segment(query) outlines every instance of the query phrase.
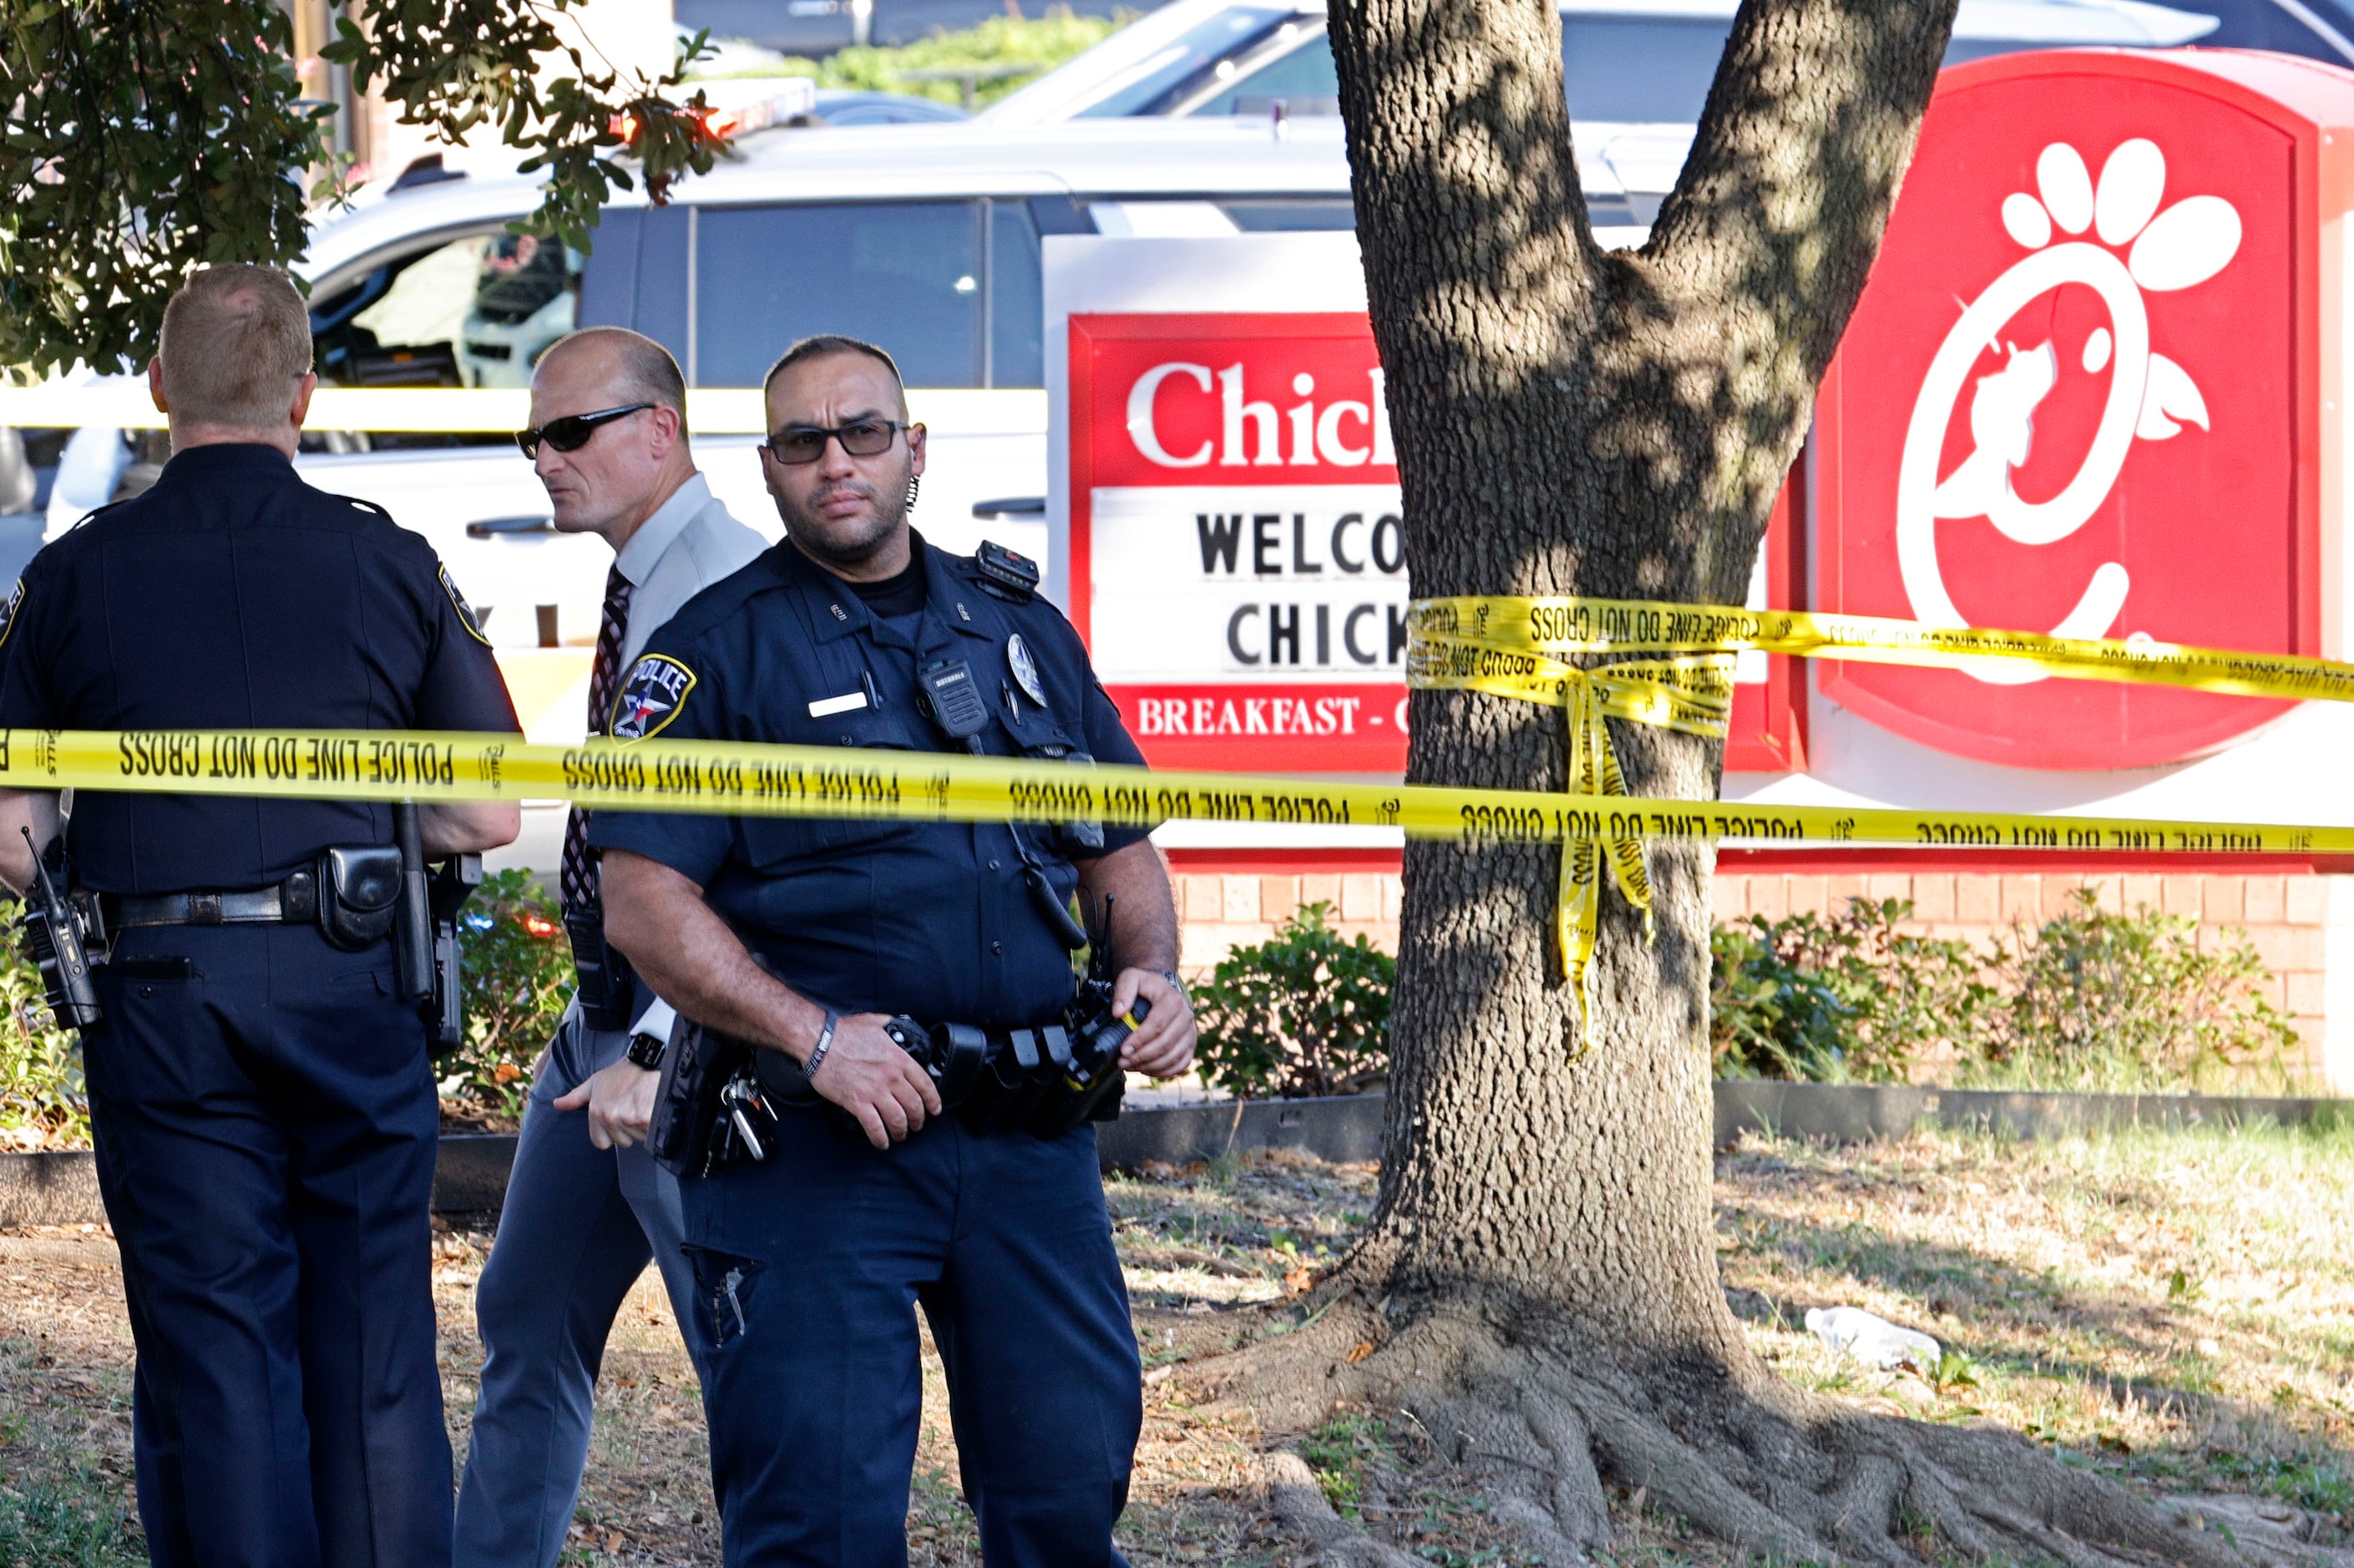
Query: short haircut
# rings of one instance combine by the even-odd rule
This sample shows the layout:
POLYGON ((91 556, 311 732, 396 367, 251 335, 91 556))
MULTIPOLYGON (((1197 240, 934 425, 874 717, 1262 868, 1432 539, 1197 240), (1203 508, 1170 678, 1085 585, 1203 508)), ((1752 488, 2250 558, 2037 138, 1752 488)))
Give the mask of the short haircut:
POLYGON ((843 334, 822 334, 807 336, 791 344, 769 370, 762 383, 764 401, 775 379, 790 367, 805 361, 835 355, 860 355, 877 361, 888 370, 900 391, 903 411, 905 408, 905 382, 894 359, 885 350, 874 344, 843 334))
POLYGON ((286 424, 297 381, 313 368, 313 351, 307 306, 288 276, 278 269, 248 263, 211 266, 193 273, 166 307, 158 353, 164 396, 174 417, 242 429, 270 430, 286 424))
POLYGON ((604 345, 614 353, 620 371, 620 393, 631 401, 643 401, 672 409, 679 416, 682 437, 686 433, 685 381, 676 360, 661 343, 630 329, 614 326, 593 326, 571 333, 540 355, 540 365, 578 344, 604 345))

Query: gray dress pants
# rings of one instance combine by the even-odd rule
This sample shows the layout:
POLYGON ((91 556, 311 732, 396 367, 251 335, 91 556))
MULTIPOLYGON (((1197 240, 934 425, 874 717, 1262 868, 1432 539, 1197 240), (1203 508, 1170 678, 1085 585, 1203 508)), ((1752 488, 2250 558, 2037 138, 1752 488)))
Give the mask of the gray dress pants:
POLYGON ((575 1012, 562 1023, 535 1078, 493 1247, 477 1288, 477 1319, 485 1356, 456 1516, 456 1568, 554 1568, 571 1523, 589 1442, 593 1390, 608 1333, 625 1296, 651 1258, 657 1262, 698 1375, 705 1355, 694 1303, 694 1276, 681 1251, 682 1222, 677 1181, 653 1162, 644 1145, 598 1151, 588 1139, 586 1110, 557 1112, 551 1103, 622 1054, 623 1034, 582 1027, 575 1012))

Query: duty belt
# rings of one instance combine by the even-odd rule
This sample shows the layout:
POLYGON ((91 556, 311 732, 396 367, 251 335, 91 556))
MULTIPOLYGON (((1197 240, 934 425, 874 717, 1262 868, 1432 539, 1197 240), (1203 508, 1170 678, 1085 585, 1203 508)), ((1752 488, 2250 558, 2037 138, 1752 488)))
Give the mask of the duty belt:
POLYGON ((302 870, 271 887, 235 891, 197 891, 150 896, 106 895, 101 906, 109 929, 143 927, 311 923, 318 917, 317 881, 314 873, 302 870))

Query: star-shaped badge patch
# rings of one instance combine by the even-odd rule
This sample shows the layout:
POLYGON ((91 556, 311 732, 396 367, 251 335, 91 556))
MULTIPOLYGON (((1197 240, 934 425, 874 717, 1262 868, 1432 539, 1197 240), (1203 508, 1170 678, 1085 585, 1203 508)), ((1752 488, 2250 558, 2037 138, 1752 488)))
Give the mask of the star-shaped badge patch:
POLYGON ((675 719, 698 677, 683 662, 665 655, 654 654, 642 657, 634 663, 614 703, 607 732, 615 738, 625 741, 643 740, 658 734, 675 719))

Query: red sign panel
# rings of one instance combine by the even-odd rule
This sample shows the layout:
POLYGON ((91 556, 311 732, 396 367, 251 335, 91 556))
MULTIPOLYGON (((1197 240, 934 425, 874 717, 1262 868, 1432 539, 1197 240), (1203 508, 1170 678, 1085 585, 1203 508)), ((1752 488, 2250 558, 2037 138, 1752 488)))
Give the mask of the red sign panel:
MULTIPOLYGON (((2323 153, 2316 104, 2354 109, 2354 75, 2223 50, 2175 57, 2065 51, 2004 58, 1945 73, 1875 269, 1821 393, 1817 436, 1827 608, 1927 621, 2305 653, 2321 652, 2325 585, 2320 555, 2323 427, 2322 344, 2338 313, 2317 288, 2323 153)), ((2269 723, 2285 705, 2138 686, 1826 662, 1819 674, 1825 695, 1893 732, 1951 753, 2031 768, 2105 768, 2158 764, 2197 756, 2269 723)))
MULTIPOLYGON (((1151 761, 1163 767, 1401 773, 1405 763, 1405 619, 1409 598, 1396 471, 1374 342, 1363 314, 1076 315, 1069 319, 1070 526, 1066 547, 1072 620, 1088 641, 1095 667, 1151 761)), ((1728 767, 1786 769, 1797 765, 1798 734, 1786 660, 1756 661, 1738 700, 1728 767)), ((1762 582, 1788 590, 1791 530, 1785 498, 1762 582)))
POLYGON ((1067 556, 1073 620, 1087 637, 1097 670, 1150 760, 1162 766, 1396 772, 1405 767, 1403 662, 1408 593, 1395 471, 1373 343, 1363 314, 1204 315, 1076 315, 1070 319, 1071 517, 1067 556))

